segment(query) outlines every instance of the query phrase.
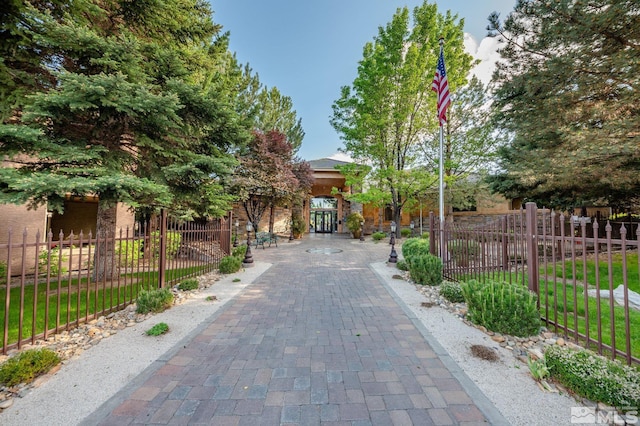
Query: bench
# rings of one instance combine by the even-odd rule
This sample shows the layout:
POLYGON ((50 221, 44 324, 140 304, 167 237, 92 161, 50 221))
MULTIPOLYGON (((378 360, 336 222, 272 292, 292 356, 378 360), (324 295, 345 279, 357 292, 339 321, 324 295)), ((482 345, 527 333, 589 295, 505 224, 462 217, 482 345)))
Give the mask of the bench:
POLYGON ((269 243, 268 244, 270 248, 272 243, 274 243, 277 248, 277 235, 273 233, 265 232, 257 232, 255 238, 255 245, 256 249, 260 244, 264 249, 265 247, 265 243, 269 243))

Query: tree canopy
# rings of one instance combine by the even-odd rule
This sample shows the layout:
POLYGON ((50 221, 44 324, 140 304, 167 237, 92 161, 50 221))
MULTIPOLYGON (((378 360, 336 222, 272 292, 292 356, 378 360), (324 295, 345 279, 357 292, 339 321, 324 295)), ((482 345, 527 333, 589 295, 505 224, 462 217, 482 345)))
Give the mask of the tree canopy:
POLYGON ((340 98, 334 102, 331 123, 341 135, 345 145, 343 151, 347 152, 355 161, 372 167, 367 180, 373 184, 382 183, 391 196, 395 220, 399 221, 402 208, 409 196, 423 186, 424 169, 420 169, 419 145, 438 125, 435 109, 435 98, 431 90, 431 84, 435 71, 441 35, 446 39, 445 51, 450 89, 454 90, 466 82, 466 76, 471 67, 471 56, 464 52, 463 41, 463 22, 449 12, 444 15, 439 14, 436 5, 425 1, 422 5, 414 8, 411 21, 408 8, 398 9, 389 23, 378 29, 378 35, 364 46, 362 59, 359 63, 357 76, 352 85, 343 87, 340 98))
POLYGON ((552 1, 521 1, 502 24, 495 13, 491 16, 489 28, 492 34, 504 41, 494 81, 497 85, 495 104, 496 124, 511 133, 512 143, 500 150, 500 173, 490 179, 492 189, 509 197, 524 197, 550 207, 570 208, 587 204, 604 203, 619 207, 637 204, 640 192, 640 152, 639 148, 640 128, 640 4, 636 0, 552 1))

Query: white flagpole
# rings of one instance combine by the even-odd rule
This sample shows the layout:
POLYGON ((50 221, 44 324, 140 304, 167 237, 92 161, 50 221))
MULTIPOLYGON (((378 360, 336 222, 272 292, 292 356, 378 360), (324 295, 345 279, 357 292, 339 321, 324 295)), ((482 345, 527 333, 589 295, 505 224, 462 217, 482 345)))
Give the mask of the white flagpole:
MULTIPOLYGON (((439 208, 440 230, 440 255, 443 262, 445 261, 444 238, 444 222, 445 218, 444 211, 444 178, 443 155, 443 126, 441 122, 438 123, 440 124, 439 131, 439 208)), ((444 38, 440 38, 439 42, 440 46, 440 55, 444 54, 443 53, 444 38)))

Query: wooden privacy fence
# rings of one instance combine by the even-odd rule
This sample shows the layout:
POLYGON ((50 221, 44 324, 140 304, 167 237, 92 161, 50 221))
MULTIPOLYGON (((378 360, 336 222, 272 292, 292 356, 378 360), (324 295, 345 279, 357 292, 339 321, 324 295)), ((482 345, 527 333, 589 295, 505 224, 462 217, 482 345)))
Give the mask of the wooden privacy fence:
POLYGON ((9 350, 73 327, 125 307, 135 301, 141 291, 164 287, 190 277, 217 270, 221 258, 231 253, 231 218, 210 221, 206 223, 182 222, 171 220, 163 213, 157 220, 130 228, 121 229, 111 234, 74 233, 54 235, 48 234, 9 231, 7 242, 0 245, 0 339, 4 355, 9 350))
POLYGON ((456 281, 475 279, 481 281, 494 280, 525 285, 538 296, 541 316, 547 328, 612 359, 623 358, 627 364, 640 363, 640 302, 635 294, 640 292, 640 247, 638 239, 638 223, 599 222, 595 219, 560 214, 546 209, 538 209, 534 203, 527 203, 526 209, 510 212, 485 225, 471 227, 447 222, 443 224, 431 213, 429 225, 430 251, 443 259, 443 276, 456 281))

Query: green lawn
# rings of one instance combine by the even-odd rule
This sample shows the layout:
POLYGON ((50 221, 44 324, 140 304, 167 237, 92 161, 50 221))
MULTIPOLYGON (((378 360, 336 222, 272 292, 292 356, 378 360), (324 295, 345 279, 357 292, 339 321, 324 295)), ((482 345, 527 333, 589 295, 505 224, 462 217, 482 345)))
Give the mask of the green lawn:
MULTIPOLYGON (((545 271, 544 264, 540 268, 540 295, 541 315, 558 324, 558 332, 562 334, 565 326, 570 329, 575 329, 576 322, 579 334, 587 335, 587 318, 589 323, 588 332, 590 339, 598 339, 599 332, 603 343, 610 345, 615 338, 615 345, 619 350, 626 351, 624 307, 614 303, 614 329, 612 334, 611 325, 611 309, 609 299, 600 299, 600 310, 601 328, 598 332, 598 313, 597 298, 589 297, 585 308, 584 289, 584 263, 581 258, 575 262, 575 275, 573 264, 569 261, 556 264, 555 274, 550 264, 545 271), (563 286, 563 272, 565 277, 563 286), (574 276, 576 283, 574 287, 574 276)), ((640 312, 630 309, 629 317, 631 341, 631 352, 634 357, 640 358, 640 312)), ((638 271, 638 253, 627 253, 627 277, 629 289, 640 293, 640 277, 638 271)), ((623 283, 622 254, 613 254, 611 272, 614 288, 623 283)), ((600 256, 598 268, 600 287, 603 291, 609 288, 609 274, 608 259, 604 256, 600 256)), ((596 261, 590 258, 586 263, 586 282, 590 289, 594 289, 596 284, 596 261)), ((522 282, 522 273, 511 274, 511 282, 522 282)), ((492 274, 488 273, 475 279, 492 279, 492 274)), ((503 275, 498 279, 509 281, 503 275)), ((591 345, 593 350, 597 350, 597 346, 591 345)), ((569 337, 574 335, 569 331, 569 337)))
MULTIPOLYGON (((98 312, 114 308, 124 303, 129 303, 135 300, 140 289, 156 288, 158 281, 158 271, 147 271, 120 275, 120 287, 116 284, 92 283, 91 288, 87 291, 87 278, 56 281, 50 284, 50 293, 47 298, 45 284, 39 284, 36 293, 34 284, 25 286, 23 296, 21 287, 12 287, 9 294, 10 304, 8 316, 8 344, 14 344, 19 338, 21 300, 24 307, 22 315, 22 339, 44 333, 45 327, 52 330, 58 322, 61 327, 68 323, 72 324, 79 320, 98 312), (36 314, 35 331, 33 320, 35 309, 36 314), (56 309, 59 297, 60 310, 56 309)), ((210 265, 166 270, 166 283, 177 282, 183 278, 197 275, 212 269, 210 265)), ((6 313, 5 304, 7 294, 7 287, 3 286, 0 290, 0 346, 3 345, 6 313)))
MULTIPOLYGON (((640 293, 640 277, 638 267, 638 253, 627 253, 627 275, 629 289, 634 291, 640 293)), ((612 263, 611 272, 614 288, 623 283, 623 273, 622 256, 620 253, 612 254, 612 263)), ((608 260, 605 255, 600 255, 598 269, 601 289, 609 289, 609 273, 608 260)), ((596 282, 596 264, 595 260, 591 259, 586 261, 587 277, 587 283, 595 288, 596 282)), ((583 259, 578 259, 575 263, 575 280, 579 282, 583 282, 584 274, 583 259)), ((567 280, 573 280, 574 276, 572 262, 566 261, 564 267, 564 272, 567 280)), ((555 276, 561 279, 563 271, 557 264, 555 276)), ((542 270, 540 274, 553 275, 553 269, 550 265, 546 271, 542 270)))

